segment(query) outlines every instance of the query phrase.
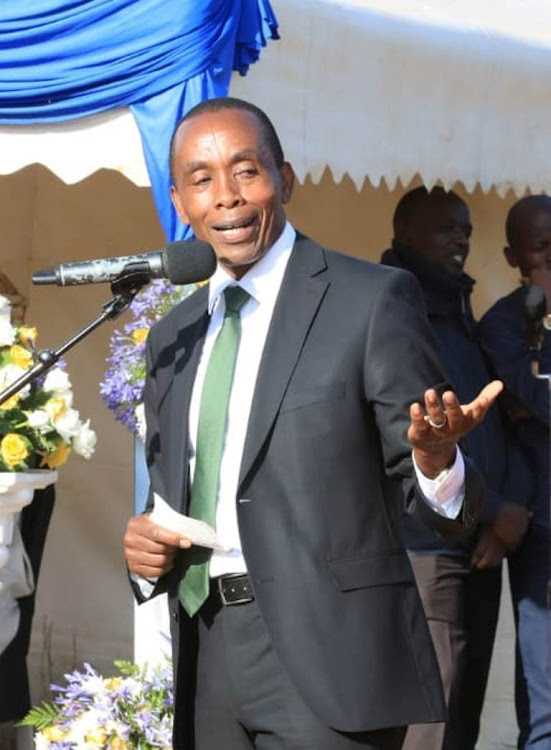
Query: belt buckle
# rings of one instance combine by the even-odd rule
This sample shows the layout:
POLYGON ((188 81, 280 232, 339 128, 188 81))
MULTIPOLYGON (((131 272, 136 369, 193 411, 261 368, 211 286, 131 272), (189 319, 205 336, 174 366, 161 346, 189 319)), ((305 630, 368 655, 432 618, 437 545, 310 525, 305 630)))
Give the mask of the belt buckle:
POLYGON ((254 600, 254 596, 244 596, 240 598, 236 599, 228 600, 225 595, 223 583, 231 581, 231 578, 240 578, 242 575, 238 575, 234 576, 227 576, 218 578, 217 582, 219 595, 223 605, 226 606, 231 606, 240 604, 249 603, 254 600))

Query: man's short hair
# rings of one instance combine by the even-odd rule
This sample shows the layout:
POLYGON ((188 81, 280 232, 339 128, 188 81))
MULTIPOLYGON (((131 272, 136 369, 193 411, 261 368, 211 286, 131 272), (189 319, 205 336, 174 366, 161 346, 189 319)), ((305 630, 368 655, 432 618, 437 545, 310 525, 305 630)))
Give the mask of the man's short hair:
POLYGON ((520 221, 527 213, 541 209, 551 212, 551 197, 544 194, 526 196, 517 201, 510 209, 506 218, 505 229, 508 246, 514 246, 518 240, 518 225, 520 221))
POLYGON ((440 196, 463 202, 461 198, 454 191, 447 191, 440 186, 434 186, 430 191, 424 186, 420 186, 409 191, 402 196, 396 207, 393 217, 393 229, 395 234, 399 226, 407 222, 419 207, 423 203, 431 196, 440 196))
POLYGON ((260 126, 265 143, 274 159, 276 165, 279 169, 284 164, 284 155, 280 140, 273 124, 264 111, 252 103, 233 97, 218 97, 201 102, 187 112, 178 122, 172 134, 170 145, 170 174, 173 185, 175 181, 174 168, 175 152, 174 154, 176 136, 181 125, 185 122, 204 113, 217 112, 224 110, 237 110, 251 113, 257 120, 260 126))

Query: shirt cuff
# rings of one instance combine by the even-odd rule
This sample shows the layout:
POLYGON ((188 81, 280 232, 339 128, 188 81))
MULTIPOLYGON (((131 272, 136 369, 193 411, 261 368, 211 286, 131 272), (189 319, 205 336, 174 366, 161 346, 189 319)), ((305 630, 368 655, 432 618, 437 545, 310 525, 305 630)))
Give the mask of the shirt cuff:
POLYGON ((457 518, 461 510, 465 493, 465 467, 464 460, 461 450, 457 447, 455 461, 452 466, 444 470, 435 479, 430 479, 423 474, 417 465, 413 455, 413 463, 418 483, 426 501, 438 514, 451 519, 457 518))
POLYGON ((158 579, 147 579, 140 576, 131 572, 129 574, 131 581, 135 583, 138 587, 144 599, 149 599, 154 589, 158 579))

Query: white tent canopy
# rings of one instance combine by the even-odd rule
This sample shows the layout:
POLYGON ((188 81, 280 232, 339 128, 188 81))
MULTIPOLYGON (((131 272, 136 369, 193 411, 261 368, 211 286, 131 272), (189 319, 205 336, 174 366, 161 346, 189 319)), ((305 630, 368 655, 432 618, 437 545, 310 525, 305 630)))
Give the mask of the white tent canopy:
POLYGON ((74 184, 101 169, 115 170, 123 174, 138 186, 146 186, 150 184, 141 145, 139 132, 131 112, 126 109, 116 109, 94 116, 52 125, 32 125, 0 126, 0 174, 10 174, 34 163, 42 164, 68 184, 74 184))
MULTIPOLYGON (((551 191, 551 89, 551 3, 544 0, 312 0, 277 0, 274 5, 281 27, 282 39, 264 50, 262 64, 253 68, 245 79, 234 78, 232 93, 258 103, 272 116, 300 181, 310 174, 316 183, 328 165, 337 181, 347 172, 359 190, 366 177, 377 187, 383 177, 391 188, 398 180, 407 185, 417 173, 428 186, 440 179, 446 187, 460 180, 470 192, 479 184, 485 192, 495 185, 498 192, 551 191)), ((0 173, 5 174, 37 161, 45 165, 70 184, 103 167, 119 170, 139 185, 148 184, 138 133, 130 113, 120 110, 95 117, 52 126, 0 127, 0 173)))

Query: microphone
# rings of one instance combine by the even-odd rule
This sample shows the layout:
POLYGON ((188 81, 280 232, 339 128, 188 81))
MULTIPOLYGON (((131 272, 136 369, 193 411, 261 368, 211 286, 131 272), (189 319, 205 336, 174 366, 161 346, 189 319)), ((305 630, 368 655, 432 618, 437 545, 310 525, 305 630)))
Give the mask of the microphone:
POLYGON ((544 317, 546 314, 546 299, 545 294, 542 288, 536 285, 530 285, 526 287, 524 302, 524 313, 527 321, 528 333, 528 344, 532 359, 536 359, 540 351, 543 344, 544 328, 544 317))
POLYGON ((203 281, 212 275, 216 267, 216 258, 212 247, 206 242, 198 240, 168 242, 166 249, 134 255, 73 262, 36 272, 32 276, 33 283, 39 285, 54 284, 61 286, 111 282, 116 280, 124 274, 138 270, 146 273, 150 280, 160 278, 168 278, 171 283, 181 285, 203 281))

